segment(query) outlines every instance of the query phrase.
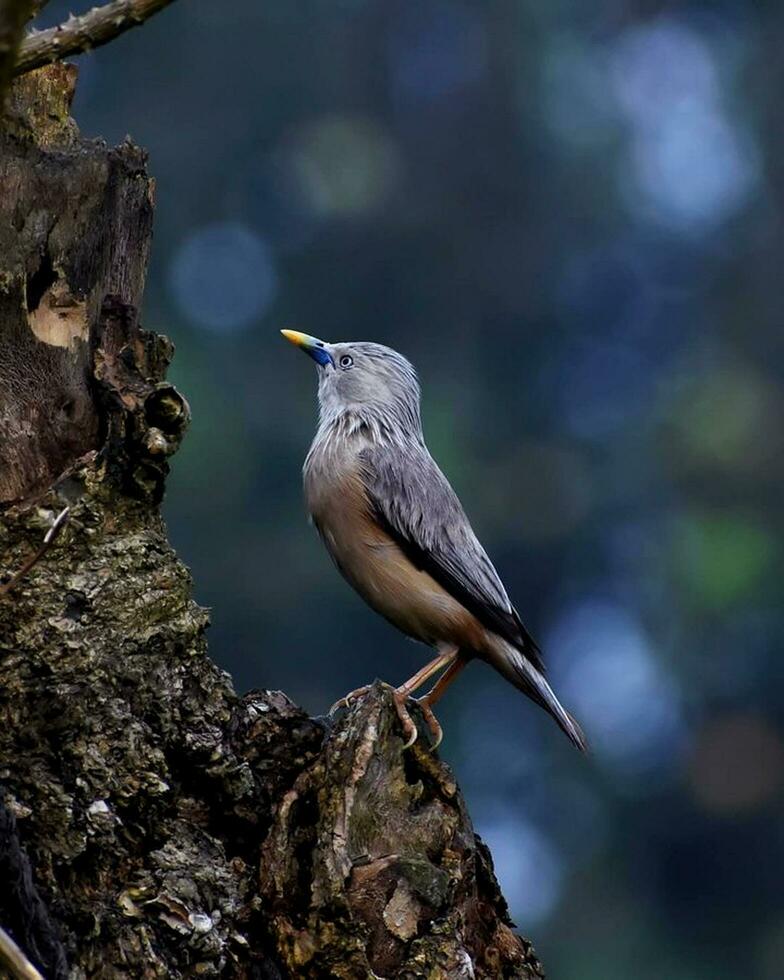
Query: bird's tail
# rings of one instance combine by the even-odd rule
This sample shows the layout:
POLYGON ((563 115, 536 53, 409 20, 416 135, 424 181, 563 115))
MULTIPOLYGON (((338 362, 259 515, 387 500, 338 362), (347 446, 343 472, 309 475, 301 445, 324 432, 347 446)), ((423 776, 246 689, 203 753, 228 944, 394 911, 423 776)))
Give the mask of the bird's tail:
POLYGON ((489 658, 492 665, 510 682, 550 714, 574 745, 583 752, 587 751, 588 745, 587 740, 579 724, 561 705, 546 678, 526 657, 504 640, 499 639, 489 658))

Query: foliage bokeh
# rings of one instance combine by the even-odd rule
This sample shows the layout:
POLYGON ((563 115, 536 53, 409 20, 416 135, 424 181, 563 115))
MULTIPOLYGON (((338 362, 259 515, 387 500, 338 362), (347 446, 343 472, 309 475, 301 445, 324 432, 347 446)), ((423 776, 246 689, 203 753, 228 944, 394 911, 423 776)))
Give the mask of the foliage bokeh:
MULTIPOLYGON (((332 339, 372 339, 399 348, 421 371, 426 434, 548 661, 555 686, 584 724, 595 749, 588 760, 578 757, 550 721, 482 665, 474 664, 443 702, 444 754, 455 768, 521 928, 533 935, 552 976, 582 980, 778 978, 784 956, 784 682, 781 671, 784 384, 782 345, 781 97, 784 9, 777 3, 539 0, 300 0, 293 2, 182 0, 137 31, 82 59, 75 114, 84 132, 118 142, 128 133, 149 150, 158 188, 155 241, 143 320, 178 345, 172 377, 193 405, 194 425, 174 465, 165 509, 173 541, 194 572, 198 600, 212 608, 211 650, 240 687, 281 687, 317 715, 346 690, 378 676, 397 682, 414 671, 425 655, 366 609, 337 575, 303 515, 299 472, 316 420, 314 371, 277 333, 284 325, 332 339)), ((56 0, 40 19, 54 24, 70 6, 56 0)))

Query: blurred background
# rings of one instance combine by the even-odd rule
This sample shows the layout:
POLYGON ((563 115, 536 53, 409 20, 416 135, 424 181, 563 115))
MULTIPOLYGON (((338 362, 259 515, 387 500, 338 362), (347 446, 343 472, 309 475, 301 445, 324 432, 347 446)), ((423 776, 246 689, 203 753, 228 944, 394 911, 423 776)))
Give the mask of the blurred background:
MULTIPOLYGON (((421 371, 426 436, 546 656, 557 691, 583 722, 595 750, 582 759, 546 717, 486 667, 474 663, 442 702, 443 755, 455 768, 479 832, 489 842, 514 919, 535 944, 553 980, 710 980, 784 977, 784 710, 782 565, 784 402, 784 228, 781 215, 784 6, 780 2, 616 0, 276 0, 181 0, 138 30, 79 61, 81 77, 74 113, 85 134, 119 142, 127 133, 149 150, 158 210, 143 321, 178 345, 172 376, 193 407, 193 427, 174 465, 164 509, 173 542, 194 573, 196 599, 212 608, 211 650, 239 687, 281 687, 314 714, 375 675, 399 683, 427 656, 367 609, 334 570, 302 511, 300 468, 315 426, 315 369, 277 334, 283 325, 331 339, 372 339, 401 349, 421 371)), ((51 2, 41 24, 60 21, 72 3, 51 2)))

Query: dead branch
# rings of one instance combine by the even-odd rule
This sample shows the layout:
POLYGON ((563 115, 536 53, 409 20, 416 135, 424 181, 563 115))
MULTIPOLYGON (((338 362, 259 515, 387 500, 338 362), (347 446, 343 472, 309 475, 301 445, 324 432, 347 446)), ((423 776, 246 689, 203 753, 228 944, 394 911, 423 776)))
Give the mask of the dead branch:
POLYGON ((66 22, 53 28, 31 34, 20 44, 12 75, 20 75, 42 66, 105 44, 131 28, 139 26, 156 13, 170 4, 173 0, 115 0, 103 6, 97 7, 80 16, 71 16, 66 22))
POLYGON ((8 581, 0 586, 0 598, 8 594, 43 557, 52 545, 67 522, 70 514, 70 507, 65 507, 58 515, 51 527, 45 536, 41 545, 22 565, 11 577, 8 581))
POLYGON ((0 964, 17 980, 43 980, 42 975, 33 965, 6 931, 0 927, 0 964))

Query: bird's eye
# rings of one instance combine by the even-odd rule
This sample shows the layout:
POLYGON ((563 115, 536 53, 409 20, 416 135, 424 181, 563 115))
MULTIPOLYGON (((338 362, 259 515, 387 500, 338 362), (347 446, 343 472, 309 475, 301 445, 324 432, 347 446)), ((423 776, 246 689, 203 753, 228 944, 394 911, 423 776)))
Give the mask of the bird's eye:
POLYGON ((352 367, 354 362, 352 357, 346 354, 340 357, 339 362, 341 368, 346 369, 352 367))

